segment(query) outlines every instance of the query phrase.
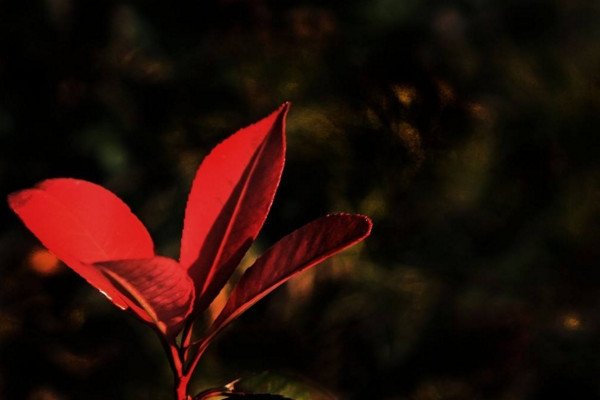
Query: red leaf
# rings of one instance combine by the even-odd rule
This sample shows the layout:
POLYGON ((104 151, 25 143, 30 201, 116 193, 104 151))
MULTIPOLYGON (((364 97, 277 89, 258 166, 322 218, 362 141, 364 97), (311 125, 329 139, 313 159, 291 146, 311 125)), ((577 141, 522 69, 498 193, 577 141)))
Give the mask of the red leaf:
POLYGON ((95 263, 94 266, 98 267, 120 286, 140 307, 144 309, 162 333, 175 334, 185 318, 191 311, 194 295, 194 289, 192 281, 176 261, 165 257, 156 256, 148 259, 122 260, 95 263))
MULTIPOLYGON (((111 192, 95 184, 85 181, 67 178, 45 180, 32 188, 11 194, 8 198, 9 206, 44 245, 61 260, 103 293, 117 306, 124 308, 132 305, 99 270, 90 265, 95 262, 113 259, 125 259, 146 258, 154 256, 153 242, 144 226, 123 202, 111 192)), ((148 319, 140 309, 136 310, 144 319, 148 319)))
POLYGON ((262 298, 295 275, 311 267, 363 239, 369 235, 372 225, 371 221, 366 216, 347 214, 335 214, 320 218, 308 224, 286 236, 271 247, 246 271, 232 292, 230 297, 225 306, 209 330, 206 340, 209 340, 229 323, 262 298))
POLYGON ((283 169, 285 149, 285 118, 289 106, 288 102, 266 118, 237 132, 222 142, 206 157, 197 171, 187 203, 181 246, 180 262, 194 280, 196 291, 196 310, 201 311, 211 302, 227 281, 261 228, 272 203, 283 169))

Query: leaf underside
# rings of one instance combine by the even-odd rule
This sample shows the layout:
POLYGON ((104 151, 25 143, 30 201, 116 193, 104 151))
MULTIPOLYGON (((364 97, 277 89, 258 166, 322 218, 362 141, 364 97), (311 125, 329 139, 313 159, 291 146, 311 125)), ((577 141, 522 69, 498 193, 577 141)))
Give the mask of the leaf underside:
POLYGON ((281 176, 285 153, 285 117, 290 106, 286 103, 275 112, 262 120, 237 132, 215 147, 203 161, 196 174, 187 203, 181 245, 180 263, 189 273, 196 285, 196 312, 206 308, 226 283, 260 230, 268 213, 281 176))
POLYGON ((99 268, 113 280, 117 282, 131 298, 145 311, 160 330, 170 336, 177 333, 185 318, 191 312, 194 296, 194 288, 193 283, 183 268, 173 259, 157 256, 149 259, 123 260, 101 262, 93 265, 99 268))
POLYGON ((373 223, 365 216, 349 214, 333 214, 318 219, 306 225, 286 236, 276 243, 261 256, 255 262, 244 274, 233 290, 225 306, 209 330, 206 339, 208 341, 233 320, 262 298, 292 277, 365 238, 370 232, 373 223))
POLYGON ((86 181, 68 178, 59 178, 44 180, 34 187, 11 194, 8 198, 9 206, 17 214, 27 227, 51 252, 109 298, 113 303, 121 308, 132 307, 142 318, 147 319, 146 313, 122 295, 112 282, 91 264, 102 260, 148 258, 154 256, 153 242, 144 226, 131 211, 117 196, 100 186, 86 181))

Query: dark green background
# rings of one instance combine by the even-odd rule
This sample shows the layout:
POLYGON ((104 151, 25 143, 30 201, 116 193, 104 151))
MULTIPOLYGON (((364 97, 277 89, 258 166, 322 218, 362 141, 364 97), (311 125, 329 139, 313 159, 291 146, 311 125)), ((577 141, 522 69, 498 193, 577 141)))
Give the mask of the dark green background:
MULTIPOLYGON (((499 399, 600 398, 600 132, 600 3, 586 0, 432 1, 402 0, 292 1, 147 1, 5 0, 0 2, 0 195, 29 186, 48 177, 70 176, 103 184, 124 199, 148 227, 161 254, 177 257, 186 196, 196 167, 211 148, 230 133, 265 116, 289 99, 287 163, 273 209, 253 251, 255 255, 286 233, 319 216, 338 210, 370 214, 376 227, 367 241, 275 292, 236 322, 208 351, 193 386, 199 390, 267 369, 302 376, 347 399, 499 399)), ((45 276, 31 267, 28 256, 40 245, 6 206, 0 209, 0 398, 15 400, 118 399, 169 399, 171 375, 157 339, 149 329, 123 314, 66 267, 45 276)))

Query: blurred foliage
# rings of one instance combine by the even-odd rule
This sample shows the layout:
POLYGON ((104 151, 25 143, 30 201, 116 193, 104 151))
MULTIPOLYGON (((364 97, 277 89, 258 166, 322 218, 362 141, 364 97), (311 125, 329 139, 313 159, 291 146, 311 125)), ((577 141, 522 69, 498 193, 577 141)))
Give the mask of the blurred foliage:
MULTIPOLYGON (((0 2, 0 192, 2 196, 49 177, 70 176, 100 183, 121 196, 150 229, 160 254, 177 257, 185 199, 194 171, 208 150, 232 132, 266 115, 286 100, 293 102, 288 123, 288 156, 282 182, 271 213, 252 254, 257 254, 283 235, 324 213, 342 210, 369 214, 376 224, 372 235, 364 244, 299 277, 249 311, 209 349, 194 382, 196 392, 263 370, 292 371, 347 399, 527 399, 600 397, 600 268, 600 157, 600 3, 581 0, 435 1, 352 0, 338 1, 215 0, 171 3, 152 1, 7 0, 0 2)), ((169 399, 172 378, 158 341, 151 331, 117 309, 44 250, 5 206, 0 211, 0 398, 36 400, 97 399, 169 399)))

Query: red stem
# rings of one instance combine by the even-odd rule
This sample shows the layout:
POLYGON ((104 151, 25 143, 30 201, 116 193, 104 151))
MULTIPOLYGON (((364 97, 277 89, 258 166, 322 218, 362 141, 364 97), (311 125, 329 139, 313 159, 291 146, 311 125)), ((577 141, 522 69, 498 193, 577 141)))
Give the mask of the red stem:
POLYGON ((175 400, 187 400, 191 399, 187 394, 187 386, 189 382, 189 376, 175 376, 174 386, 175 392, 175 400))
POLYGON ((191 341, 193 334, 193 330, 194 326, 193 321, 190 317, 186 322, 183 329, 181 344, 180 349, 180 356, 182 360, 187 360, 188 355, 191 341))
MULTIPOLYGON (((189 379, 193 373, 201 357, 208 346, 209 343, 212 336, 209 336, 200 343, 194 356, 193 359, 184 373, 188 378, 189 379)), ((194 346, 193 343, 191 347, 194 346)))
MULTIPOLYGON (((167 353, 174 376, 174 380, 175 400, 192 400, 191 396, 187 396, 187 387, 195 369, 200 359, 213 337, 217 334, 219 330, 214 331, 210 333, 203 340, 190 344, 193 334, 193 323, 189 319, 185 324, 183 329, 181 342, 179 346, 176 343, 168 342, 165 336, 159 334, 162 343, 167 353), (196 347, 196 351, 191 357, 190 350, 196 347), (190 358, 191 362, 187 363, 190 358)), ((206 398, 207 394, 200 393, 200 399, 206 398)))
POLYGON ((187 386, 189 382, 189 376, 184 375, 184 368, 179 349, 176 343, 170 341, 159 331, 157 331, 161 342, 166 352, 173 373, 174 379, 175 400, 189 400, 190 398, 187 394, 187 386))

